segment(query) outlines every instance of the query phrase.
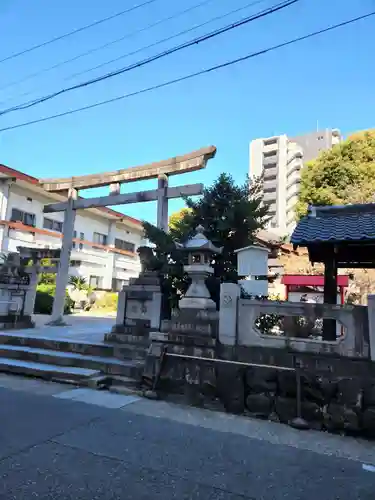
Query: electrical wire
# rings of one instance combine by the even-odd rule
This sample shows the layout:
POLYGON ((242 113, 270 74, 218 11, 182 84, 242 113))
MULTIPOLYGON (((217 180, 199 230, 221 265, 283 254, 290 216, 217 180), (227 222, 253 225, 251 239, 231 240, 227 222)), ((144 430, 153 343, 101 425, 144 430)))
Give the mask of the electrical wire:
POLYGON ((73 90, 86 87, 98 82, 103 81, 118 75, 140 67, 179 51, 215 37, 219 35, 256 20, 267 16, 292 5, 301 0, 286 0, 274 6, 264 10, 258 13, 235 22, 199 37, 167 50, 131 65, 103 75, 91 80, 77 84, 40 98, 0 111, 0 115, 2 115, 21 110, 30 108, 73 90))
POLYGON ((231 60, 221 64, 213 66, 197 72, 189 74, 179 78, 146 88, 113 98, 82 107, 41 118, 2 128, 0 132, 8 131, 35 124, 44 122, 61 117, 73 114, 125 99, 185 81, 201 75, 205 74, 234 65, 285 47, 331 31, 357 22, 375 15, 375 11, 369 13, 328 27, 293 39, 256 52, 251 53, 236 59, 231 60))
POLYGON ((98 65, 79 72, 74 73, 65 78, 64 77, 64 81, 77 77, 113 63, 136 54, 147 49, 152 48, 163 43, 203 27, 216 21, 221 20, 229 16, 264 2, 265 0, 257 0, 249 3, 243 6, 229 11, 222 15, 214 17, 202 23, 181 31, 173 35, 164 38, 157 41, 153 43, 139 48, 133 51, 112 59, 104 62, 98 65))
MULTIPOLYGON (((161 19, 151 24, 149 24, 142 28, 130 32, 118 38, 79 54, 75 56, 30 74, 18 80, 9 83, 0 88, 0 91, 15 85, 18 85, 43 74, 58 68, 69 63, 96 52, 113 45, 119 42, 132 37, 138 34, 153 28, 168 21, 175 19, 200 7, 214 1, 215 0, 205 0, 173 15, 161 19)), ((266 0, 259 0, 253 3, 258 3, 266 0)), ((21 94, 24 96, 29 94, 32 92, 21 94)), ((72 77, 68 77, 69 80, 72 77)))
POLYGON ((147 1, 112 15, 94 22, 90 24, 77 29, 46 41, 42 43, 32 46, 17 53, 12 54, 0 60, 0 63, 16 58, 30 52, 71 36, 101 24, 135 10, 155 2, 156 0, 147 0, 147 1))

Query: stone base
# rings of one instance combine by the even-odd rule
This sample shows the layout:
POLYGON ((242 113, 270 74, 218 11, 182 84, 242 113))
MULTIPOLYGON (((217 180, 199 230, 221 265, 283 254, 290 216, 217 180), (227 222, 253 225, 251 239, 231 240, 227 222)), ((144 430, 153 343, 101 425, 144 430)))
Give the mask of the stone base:
POLYGON ((179 302, 179 306, 180 310, 183 309, 188 309, 209 310, 216 310, 216 305, 214 301, 210 298, 198 297, 188 297, 184 296, 179 302))
POLYGON ((17 318, 14 315, 10 314, 4 316, 0 316, 0 329, 4 330, 15 329, 19 329, 34 328, 35 324, 32 320, 31 316, 25 315, 26 316, 21 316, 17 318))
POLYGON ((156 286, 160 287, 160 278, 158 274, 153 272, 145 271, 140 274, 137 278, 131 278, 129 282, 129 286, 136 285, 140 285, 145 286, 149 285, 156 286))
POLYGON ((200 337, 205 336, 217 339, 218 333, 218 314, 216 310, 205 310, 190 308, 186 309, 180 309, 174 313, 171 320, 163 322, 163 330, 178 335, 188 335, 192 337, 196 336, 200 337))
POLYGON ((60 316, 60 317, 54 320, 50 320, 50 321, 46 323, 46 325, 51 326, 61 327, 62 326, 71 326, 64 320, 63 316, 60 316))

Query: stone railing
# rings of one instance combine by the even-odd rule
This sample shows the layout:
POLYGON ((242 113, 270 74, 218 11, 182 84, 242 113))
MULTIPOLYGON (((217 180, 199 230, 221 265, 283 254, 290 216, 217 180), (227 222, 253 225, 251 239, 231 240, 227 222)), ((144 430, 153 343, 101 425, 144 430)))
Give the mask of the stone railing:
MULTIPOLYGON (((240 290, 237 284, 223 284, 221 291, 219 338, 221 343, 227 345, 251 346, 287 349, 298 352, 308 352, 318 354, 326 354, 344 356, 354 358, 370 358, 370 348, 369 317, 368 308, 364 306, 299 303, 240 299, 240 290), (305 330, 305 335, 301 335, 307 322, 312 326, 323 319, 334 319, 342 327, 342 331, 335 341, 324 341, 317 335, 307 335, 305 330), (282 322, 284 327, 282 332, 263 328, 261 324, 276 318, 284 318, 282 322), (295 327, 300 324, 300 328, 295 327)), ((371 351, 375 354, 375 345, 371 351)))

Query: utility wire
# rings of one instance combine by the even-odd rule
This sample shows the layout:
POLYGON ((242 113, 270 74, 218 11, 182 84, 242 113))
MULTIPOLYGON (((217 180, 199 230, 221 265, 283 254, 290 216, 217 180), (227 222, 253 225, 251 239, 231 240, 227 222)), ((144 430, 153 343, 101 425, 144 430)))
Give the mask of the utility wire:
POLYGON ((375 11, 369 13, 328 27, 288 41, 256 52, 251 53, 242 57, 228 61, 224 63, 210 67, 200 71, 186 75, 182 77, 130 93, 89 105, 38 119, 2 128, 0 132, 8 131, 27 126, 48 121, 57 118, 73 114, 125 99, 185 81, 201 75, 205 74, 234 65, 279 49, 331 31, 357 22, 375 15, 375 11))
POLYGON ((261 3, 262 3, 266 0, 257 0, 249 3, 243 6, 229 11, 222 15, 214 17, 202 23, 181 31, 173 35, 166 37, 155 42, 115 58, 104 62, 96 66, 90 68, 70 75, 63 79, 66 81, 78 76, 82 75, 123 59, 136 54, 147 49, 152 48, 163 43, 171 40, 180 36, 196 30, 211 23, 216 21, 221 20, 231 15, 239 12, 261 3))
POLYGON ((272 7, 253 15, 228 25, 209 33, 162 52, 156 55, 143 60, 126 67, 101 76, 91 80, 74 85, 51 94, 1 111, 0 115, 29 108, 52 99, 58 96, 76 89, 83 88, 118 75, 143 66, 149 63, 181 50, 210 39, 238 27, 249 23, 278 11, 298 2, 299 0, 286 0, 272 7))
MULTIPOLYGON (((148 30, 168 21, 175 19, 183 15, 209 3, 214 0, 204 0, 186 9, 168 17, 163 18, 151 24, 149 24, 142 28, 130 32, 118 38, 79 54, 75 56, 30 74, 18 80, 11 82, 0 88, 0 91, 15 85, 18 85, 45 73, 53 70, 74 61, 103 49, 148 30)), ((258 3, 266 0, 259 0, 253 3, 258 3)), ((32 92, 29 92, 21 95, 27 95, 32 92)))
POLYGON ((32 46, 17 53, 14 53, 0 60, 0 63, 13 59, 25 54, 53 43, 60 40, 76 34, 106 22, 113 19, 121 16, 127 13, 140 8, 149 4, 153 3, 158 0, 147 0, 147 1, 107 17, 94 22, 90 24, 77 29, 46 41, 42 43, 32 46))

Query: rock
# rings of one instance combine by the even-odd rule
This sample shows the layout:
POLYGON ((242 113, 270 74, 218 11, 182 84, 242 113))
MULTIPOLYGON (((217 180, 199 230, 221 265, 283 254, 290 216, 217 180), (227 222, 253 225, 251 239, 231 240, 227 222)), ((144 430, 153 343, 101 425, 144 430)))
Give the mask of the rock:
POLYGON ((324 403, 327 404, 334 398, 337 392, 338 386, 338 384, 336 380, 332 380, 324 377, 319 377, 317 381, 320 389, 322 393, 324 399, 324 403))
POLYGON ((310 401, 303 401, 301 404, 301 413, 303 418, 309 423, 309 427, 315 430, 321 430, 323 425, 323 415, 321 406, 314 402, 310 401))
POLYGON ((277 397, 275 403, 275 409, 281 423, 288 423, 291 421, 297 416, 296 401, 295 399, 283 397, 277 397))
POLYGON ((367 436, 371 437, 375 437, 375 408, 368 408, 363 412, 362 421, 362 425, 363 429, 367 436))
POLYGON ((363 404, 365 408, 371 407, 375 407, 375 383, 368 383, 370 384, 366 384, 363 390, 363 404))
POLYGON ((246 376, 246 383, 251 392, 262 393, 272 392, 276 392, 277 388, 277 371, 273 369, 265 368, 254 368, 247 369, 246 376))
POLYGON ((227 366, 223 364, 217 368, 217 384, 218 396, 227 412, 238 414, 244 413, 245 405, 245 392, 244 375, 243 370, 233 366, 227 366))
POLYGON ((269 415, 268 419, 269 421, 279 423, 280 421, 279 417, 275 411, 274 411, 269 415))
POLYGON ((363 394, 362 389, 362 384, 360 380, 356 378, 343 378, 338 381, 338 388, 336 398, 338 403, 350 408, 359 410, 362 406, 362 398, 363 394))
POLYGON ((296 376, 294 372, 284 371, 279 371, 277 377, 279 390, 279 394, 284 397, 296 397, 297 387, 296 380, 296 376))
POLYGON ((155 400, 159 399, 159 397, 156 391, 152 390, 145 390, 143 394, 145 398, 153 400, 155 400))
POLYGON ((200 388, 198 384, 188 383, 186 383, 185 386, 184 391, 184 395, 186 399, 187 404, 197 407, 203 407, 204 405, 204 398, 200 391, 200 388))
POLYGON ((246 401, 246 406, 249 411, 253 416, 263 418, 268 418, 272 411, 273 407, 273 398, 268 395, 269 394, 251 394, 247 396, 246 401))
POLYGON ((331 403, 323 409, 323 413, 324 425, 327 430, 334 431, 338 431, 343 430, 349 432, 358 432, 360 429, 360 425, 358 416, 356 412, 351 408, 335 403, 331 403))

